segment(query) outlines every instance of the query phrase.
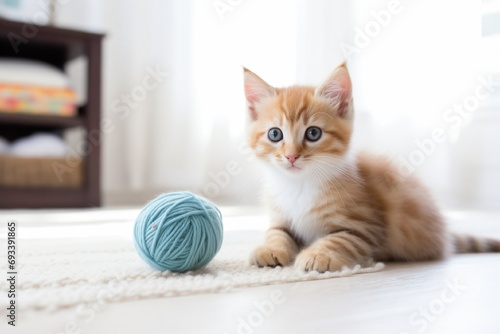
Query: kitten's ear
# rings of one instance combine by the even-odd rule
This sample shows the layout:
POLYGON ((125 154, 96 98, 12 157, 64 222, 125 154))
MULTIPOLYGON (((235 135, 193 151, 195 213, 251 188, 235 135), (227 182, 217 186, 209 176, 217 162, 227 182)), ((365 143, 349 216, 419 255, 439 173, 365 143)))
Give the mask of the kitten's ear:
POLYGON ((256 107, 260 102, 266 98, 274 96, 276 92, 275 89, 254 73, 246 68, 243 68, 244 72, 244 89, 248 107, 252 121, 258 118, 256 107))
POLYGON ((315 95, 323 98, 327 100, 338 109, 339 116, 343 117, 348 115, 352 109, 351 105, 352 89, 352 85, 348 70, 345 61, 334 70, 323 84, 316 88, 315 95))

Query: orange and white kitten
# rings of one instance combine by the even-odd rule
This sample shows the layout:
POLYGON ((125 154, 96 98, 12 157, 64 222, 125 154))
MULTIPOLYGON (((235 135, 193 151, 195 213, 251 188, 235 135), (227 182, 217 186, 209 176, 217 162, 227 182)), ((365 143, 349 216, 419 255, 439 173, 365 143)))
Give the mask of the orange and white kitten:
POLYGON ((258 158, 264 162, 267 174, 267 201, 270 207, 272 224, 266 235, 265 242, 252 253, 251 263, 260 266, 286 266, 294 263, 297 268, 307 271, 316 270, 320 272, 340 270, 342 266, 352 266, 356 264, 368 264, 375 260, 394 260, 411 261, 441 259, 453 252, 500 252, 500 241, 464 236, 453 236, 447 231, 443 218, 427 190, 413 177, 400 177, 394 165, 386 158, 364 153, 354 155, 349 148, 354 116, 351 81, 345 63, 336 68, 320 87, 293 86, 286 88, 274 88, 251 71, 244 69, 244 87, 251 121, 249 137, 249 144, 258 158))

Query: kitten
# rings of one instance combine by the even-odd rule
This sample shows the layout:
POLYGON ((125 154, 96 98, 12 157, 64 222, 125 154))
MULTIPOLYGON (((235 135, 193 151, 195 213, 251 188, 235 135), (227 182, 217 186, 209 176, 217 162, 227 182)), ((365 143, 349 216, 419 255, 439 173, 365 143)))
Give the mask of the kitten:
POLYGON ((354 116, 351 81, 345 62, 336 69, 320 87, 293 86, 286 88, 274 88, 251 71, 244 69, 244 86, 250 119, 249 144, 258 158, 264 162, 268 178, 267 192, 272 224, 266 235, 265 243, 256 249, 251 256, 251 263, 260 266, 286 266, 294 263, 297 268, 307 271, 315 270, 321 272, 339 270, 343 266, 391 260, 412 261, 442 259, 452 252, 500 252, 500 241, 464 236, 454 236, 447 231, 443 218, 427 190, 413 177, 400 177, 395 166, 386 158, 364 153, 353 155, 349 148, 354 116))

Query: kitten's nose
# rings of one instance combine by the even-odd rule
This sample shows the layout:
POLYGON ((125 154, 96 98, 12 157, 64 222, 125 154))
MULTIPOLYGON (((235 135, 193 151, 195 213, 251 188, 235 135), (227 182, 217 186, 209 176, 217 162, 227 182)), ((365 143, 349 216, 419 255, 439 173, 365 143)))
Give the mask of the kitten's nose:
POLYGON ((285 156, 289 162, 293 164, 299 157, 298 155, 287 155, 285 156))

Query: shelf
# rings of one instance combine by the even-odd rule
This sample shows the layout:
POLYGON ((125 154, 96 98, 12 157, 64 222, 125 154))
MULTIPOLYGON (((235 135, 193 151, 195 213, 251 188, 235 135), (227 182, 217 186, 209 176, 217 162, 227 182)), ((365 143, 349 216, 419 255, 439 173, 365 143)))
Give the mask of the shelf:
MULTIPOLYGON (((83 73, 85 78, 86 94, 85 99, 86 103, 78 108, 77 116, 73 117, 51 116, 30 114, 8 113, 0 109, 0 137, 10 142, 26 137, 38 132, 50 132, 61 136, 65 129, 76 127, 84 129, 87 135, 95 132, 100 134, 101 106, 101 70, 102 44, 103 34, 87 32, 48 26, 37 25, 34 34, 29 23, 6 20, 0 18, 0 58, 4 57, 36 60, 53 66, 65 72, 68 63, 75 59, 82 58, 86 63, 83 73), (20 43, 13 43, 13 38, 20 43)), ((100 170, 101 136, 94 136, 93 141, 83 141, 85 152, 83 167, 83 186, 77 189, 0 187, 0 208, 55 208, 100 206, 100 170)))
POLYGON ((104 35, 100 33, 80 31, 45 25, 37 25, 33 36, 28 36, 29 27, 29 23, 13 21, 4 18, 0 18, 0 36, 11 36, 21 43, 13 45, 9 37, 0 39, 0 56, 35 59, 49 63, 63 70, 65 62, 83 55, 87 55, 87 43, 96 40, 101 40, 104 35))
POLYGON ((0 124, 19 125, 49 127, 67 128, 81 126, 83 125, 83 118, 79 116, 68 117, 58 116, 42 115, 20 114, 4 113, 0 112, 0 124))
POLYGON ((29 188, 7 187, 0 187, 0 209, 12 208, 60 208, 83 207, 92 207, 101 205, 98 199, 93 198, 86 193, 79 189, 63 188, 29 188))

